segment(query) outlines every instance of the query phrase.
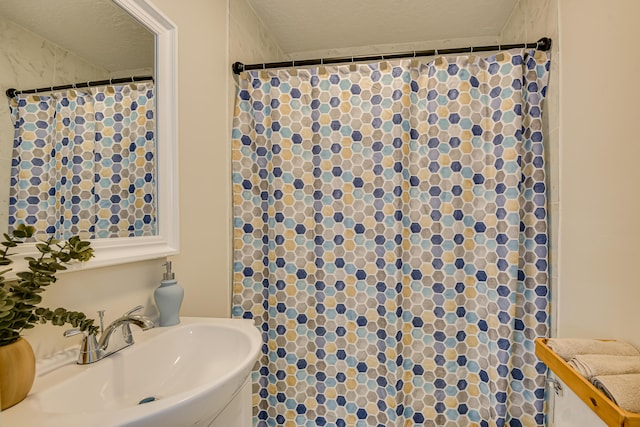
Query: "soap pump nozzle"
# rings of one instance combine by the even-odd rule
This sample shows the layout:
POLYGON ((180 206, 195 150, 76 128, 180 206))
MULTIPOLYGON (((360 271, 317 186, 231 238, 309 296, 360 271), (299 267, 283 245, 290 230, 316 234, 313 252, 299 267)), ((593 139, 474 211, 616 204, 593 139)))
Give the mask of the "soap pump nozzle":
POLYGON ((171 261, 167 261, 162 265, 166 267, 166 271, 163 274, 163 280, 173 280, 175 279, 175 275, 172 271, 172 265, 171 261))

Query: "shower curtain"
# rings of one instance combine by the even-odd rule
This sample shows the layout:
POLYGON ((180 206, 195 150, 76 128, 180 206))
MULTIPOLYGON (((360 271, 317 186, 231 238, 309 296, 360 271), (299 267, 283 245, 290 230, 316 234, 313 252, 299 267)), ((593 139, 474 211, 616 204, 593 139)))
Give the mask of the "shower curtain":
POLYGON ((254 320, 264 339, 262 354, 253 372, 255 426, 544 426, 543 400, 546 368, 534 355, 534 338, 548 335, 547 235, 542 115, 549 63, 545 52, 510 50, 485 58, 465 56, 437 58, 420 64, 414 60, 293 70, 254 71, 241 74, 233 130, 234 273, 232 316, 254 320))
POLYGON ((155 132, 154 83, 121 84, 55 92, 49 95, 18 95, 10 100, 15 132, 11 174, 9 209, 9 230, 21 223, 35 226, 39 230, 63 239, 80 234, 88 238, 155 236, 155 132))

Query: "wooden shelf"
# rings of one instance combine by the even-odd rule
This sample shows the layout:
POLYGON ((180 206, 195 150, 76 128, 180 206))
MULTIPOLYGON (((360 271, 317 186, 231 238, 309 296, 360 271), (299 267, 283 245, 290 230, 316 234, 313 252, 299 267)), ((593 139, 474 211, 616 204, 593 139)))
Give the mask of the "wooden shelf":
POLYGON ((609 399, 601 392, 589 381, 580 374, 552 350, 547 345, 548 338, 537 338, 535 353, 557 377, 558 377, 591 409, 610 427, 640 427, 640 414, 632 413, 624 410, 620 408, 609 399))

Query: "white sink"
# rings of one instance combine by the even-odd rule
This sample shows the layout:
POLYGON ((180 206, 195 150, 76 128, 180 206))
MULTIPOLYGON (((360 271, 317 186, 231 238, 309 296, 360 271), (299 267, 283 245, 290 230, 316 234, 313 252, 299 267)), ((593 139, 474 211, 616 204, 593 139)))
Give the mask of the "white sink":
POLYGON ((206 425, 220 413, 245 383, 260 351, 261 337, 252 321, 236 319, 184 318, 178 326, 164 328, 156 328, 143 332, 135 327, 131 327, 136 341, 134 345, 93 364, 82 366, 70 363, 38 377, 30 394, 24 401, 2 413, 2 421, 7 427, 20 426, 95 426, 168 427, 206 425), (142 399, 155 400, 141 404, 142 399))

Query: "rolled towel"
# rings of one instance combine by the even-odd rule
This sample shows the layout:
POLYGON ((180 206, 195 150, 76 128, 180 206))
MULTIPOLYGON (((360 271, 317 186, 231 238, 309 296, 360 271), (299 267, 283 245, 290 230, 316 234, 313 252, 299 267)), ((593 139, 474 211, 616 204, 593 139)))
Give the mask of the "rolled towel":
POLYGON ((574 356, 584 354, 604 354, 630 356, 639 356, 640 352, 632 345, 624 341, 605 341, 590 339, 572 339, 552 338, 547 341, 547 346, 566 361, 571 360, 574 356))
POLYGON ((627 411, 635 413, 640 413, 640 374, 628 374, 624 375, 604 375, 593 378, 592 382, 596 388, 600 390, 610 399, 621 408, 627 411))
POLYGON ((571 366, 579 373, 586 378, 590 380, 594 377, 604 375, 635 374, 640 374, 640 356, 624 356, 612 355, 590 354, 575 355, 568 363, 571 366))

